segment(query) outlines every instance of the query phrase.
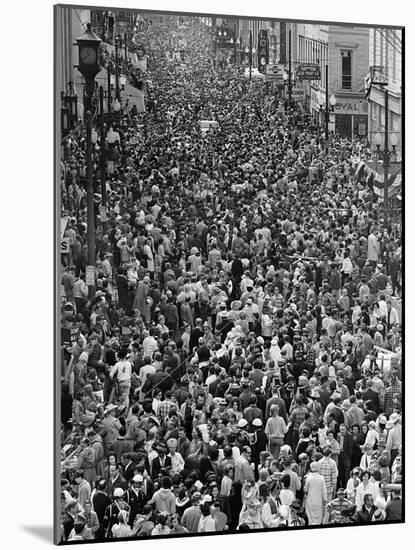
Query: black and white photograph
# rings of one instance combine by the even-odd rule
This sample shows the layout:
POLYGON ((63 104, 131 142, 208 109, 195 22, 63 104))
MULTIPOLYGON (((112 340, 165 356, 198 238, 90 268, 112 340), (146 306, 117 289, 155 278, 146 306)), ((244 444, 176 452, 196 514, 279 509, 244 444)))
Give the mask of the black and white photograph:
MULTIPOLYGON (((55 216, 55 544, 232 534, 272 531, 277 545, 280 532, 371 525, 379 538, 375 525, 404 522, 404 256, 404 78, 405 28, 374 14, 374 23, 340 22, 328 13, 324 21, 303 20, 293 4, 293 18, 203 13, 199 6, 195 12, 152 10, 151 4, 108 7, 54 5, 55 216)), ((351 531, 333 531, 335 538, 351 531)))

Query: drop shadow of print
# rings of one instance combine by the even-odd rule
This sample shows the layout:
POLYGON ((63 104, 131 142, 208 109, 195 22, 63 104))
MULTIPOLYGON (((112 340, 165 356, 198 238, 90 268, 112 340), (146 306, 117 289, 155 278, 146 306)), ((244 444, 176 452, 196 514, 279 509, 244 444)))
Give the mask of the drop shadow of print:
POLYGON ((44 541, 49 543, 53 543, 53 526, 29 526, 25 525, 20 527, 27 532, 44 541))

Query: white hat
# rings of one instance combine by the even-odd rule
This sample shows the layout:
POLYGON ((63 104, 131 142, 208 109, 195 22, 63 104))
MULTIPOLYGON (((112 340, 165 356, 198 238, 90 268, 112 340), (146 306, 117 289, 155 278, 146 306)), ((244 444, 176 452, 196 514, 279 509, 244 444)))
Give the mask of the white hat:
POLYGON ((143 482, 143 476, 139 474, 136 474, 133 478, 133 482, 138 483, 143 482))
POLYGON ((123 497, 124 493, 124 490, 121 488, 119 487, 114 490, 113 495, 114 498, 119 498, 123 497))
POLYGON ((82 361, 88 361, 88 357, 89 357, 87 352, 82 352, 79 357, 79 360, 82 361))
POLYGON ((261 419, 259 418, 255 418, 252 423, 253 426, 257 427, 261 427, 263 424, 261 419))
POLYGON ((400 417, 396 412, 391 414, 388 421, 386 425, 387 428, 391 428, 400 418, 400 417))
POLYGON ((117 406, 113 404, 109 404, 106 408, 105 410, 105 414, 107 414, 118 408, 117 406))
POLYGON ((241 418, 238 422, 237 427, 240 428, 245 428, 248 424, 247 420, 243 418, 241 418))

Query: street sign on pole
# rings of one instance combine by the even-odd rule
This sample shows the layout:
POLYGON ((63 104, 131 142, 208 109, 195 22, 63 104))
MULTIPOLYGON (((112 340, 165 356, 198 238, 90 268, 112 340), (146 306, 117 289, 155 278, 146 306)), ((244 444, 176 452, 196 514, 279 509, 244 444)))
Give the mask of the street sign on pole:
POLYGON ((86 284, 89 288, 90 285, 91 287, 95 286, 95 267, 92 265, 87 265, 86 268, 86 284))
POLYGON ((318 64, 308 63, 300 63, 296 69, 296 76, 298 80, 317 80, 321 79, 320 67, 318 64))

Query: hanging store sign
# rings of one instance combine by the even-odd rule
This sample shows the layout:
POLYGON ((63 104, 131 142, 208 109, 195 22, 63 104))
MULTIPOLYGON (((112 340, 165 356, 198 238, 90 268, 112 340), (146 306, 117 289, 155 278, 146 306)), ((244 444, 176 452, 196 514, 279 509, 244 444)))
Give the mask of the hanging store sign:
POLYGON ((305 98, 305 90, 302 88, 298 87, 294 87, 292 90, 292 99, 295 101, 303 101, 305 98))
POLYGON ((267 64, 265 68, 265 75, 267 80, 280 83, 283 84, 284 82, 283 78, 284 70, 284 65, 282 64, 267 64))
POLYGON ((297 66, 295 73, 298 80, 321 80, 321 75, 320 67, 318 64, 306 63, 302 63, 297 66))

